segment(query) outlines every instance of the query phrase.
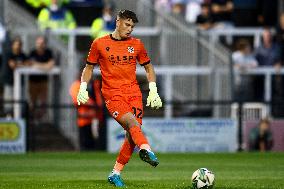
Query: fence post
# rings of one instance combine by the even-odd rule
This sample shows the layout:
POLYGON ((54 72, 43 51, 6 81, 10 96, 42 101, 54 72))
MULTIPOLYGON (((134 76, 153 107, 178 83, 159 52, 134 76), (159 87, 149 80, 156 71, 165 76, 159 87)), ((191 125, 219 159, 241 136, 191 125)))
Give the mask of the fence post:
POLYGON ((243 114, 243 102, 241 101, 238 102, 238 108, 239 106, 238 111, 238 151, 243 151, 243 144, 242 146, 243 140, 243 122, 242 124, 243 116, 242 118, 243 114))

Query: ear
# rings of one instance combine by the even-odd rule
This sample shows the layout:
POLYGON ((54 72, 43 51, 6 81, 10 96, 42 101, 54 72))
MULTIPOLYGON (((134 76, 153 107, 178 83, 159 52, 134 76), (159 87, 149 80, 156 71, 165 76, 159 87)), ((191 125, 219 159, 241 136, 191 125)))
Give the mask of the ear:
POLYGON ((118 27, 120 23, 120 20, 117 16, 116 21, 116 27, 118 27))

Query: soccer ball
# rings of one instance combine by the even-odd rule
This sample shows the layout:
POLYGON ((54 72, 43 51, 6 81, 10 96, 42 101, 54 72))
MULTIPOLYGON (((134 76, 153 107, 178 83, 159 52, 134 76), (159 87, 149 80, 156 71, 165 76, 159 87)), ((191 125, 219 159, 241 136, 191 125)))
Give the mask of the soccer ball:
POLYGON ((215 178, 214 173, 209 170, 206 168, 201 168, 197 170, 192 174, 192 179, 191 177, 193 189, 213 189, 214 186, 214 182, 215 178))

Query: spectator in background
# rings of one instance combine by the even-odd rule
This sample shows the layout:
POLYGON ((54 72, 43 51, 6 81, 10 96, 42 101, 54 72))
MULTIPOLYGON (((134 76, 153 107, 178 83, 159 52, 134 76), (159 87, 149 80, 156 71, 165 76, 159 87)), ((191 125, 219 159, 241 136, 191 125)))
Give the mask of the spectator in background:
POLYGON ((255 56, 259 64, 259 66, 273 66, 276 68, 277 68, 281 67, 280 56, 280 49, 278 44, 274 41, 273 40, 272 34, 269 28, 264 28, 262 35, 262 44, 257 48, 255 52, 255 56))
POLYGON ((172 15, 173 14, 178 16, 182 16, 180 17, 185 18, 186 1, 187 0, 170 0, 171 8, 172 15))
POLYGON ((197 24, 200 29, 205 30, 211 29, 214 25, 213 20, 213 18, 211 14, 210 4, 206 3, 203 3, 201 6, 201 14, 197 16, 196 24, 197 24))
MULTIPOLYGON (((279 45, 273 39, 272 33, 271 32, 269 28, 264 28, 262 36, 262 42, 261 46, 257 48, 255 52, 255 56, 259 64, 259 66, 263 66, 274 67, 277 73, 279 73, 279 72, 281 68, 281 54, 279 45)), ((272 78, 272 100, 278 99, 282 97, 283 92, 282 85, 282 79, 280 74, 277 74, 272 78)), ((254 83, 257 89, 256 90, 261 96, 256 97, 263 100, 264 78, 263 76, 257 76, 255 77, 258 82, 254 83)))
MULTIPOLYGON (((27 4, 28 4, 32 7, 38 9, 36 8, 41 8, 45 7, 50 6, 50 5, 52 1, 53 0, 25 0, 27 4)), ((65 4, 69 3, 70 0, 57 0, 62 4, 64 3, 65 4)))
POLYGON ((78 106, 77 100, 77 96, 80 86, 81 80, 79 75, 78 79, 73 82, 69 90, 73 102, 76 107, 77 111, 77 125, 79 129, 79 136, 80 150, 83 151, 95 150, 95 141, 99 136, 99 127, 103 121, 103 101, 100 88, 101 88, 101 80, 93 80, 88 83, 87 89, 89 92, 89 98, 90 98, 86 104, 78 106))
POLYGON ((3 49, 2 49, 5 39, 6 35, 6 31, 4 27, 0 21, 0 68, 4 67, 2 65, 4 64, 2 63, 3 57, 3 49))
MULTIPOLYGON (((31 63, 32 67, 43 71, 47 71, 52 69, 54 67, 55 63, 52 52, 48 47, 47 49, 46 40, 43 36, 38 36, 35 42, 35 49, 31 51, 29 58, 31 63)), ((47 76, 43 76, 39 75, 40 76, 30 76, 30 86, 29 91, 31 100, 31 104, 32 106, 36 104, 42 104, 46 103, 47 98, 48 80, 47 76)))
POLYGON ((232 0, 211 0, 211 3, 212 15, 216 24, 216 27, 221 28, 233 27, 232 17, 234 6, 232 0))
POLYGON ((51 0, 51 4, 46 8, 43 8, 40 12, 38 16, 38 22, 40 29, 44 30, 45 29, 56 29, 60 28, 73 29, 76 27, 76 22, 71 11, 68 10, 64 7, 60 5, 62 5, 60 1, 58 0, 51 0))
POLYGON ((103 13, 102 17, 98 18, 95 19, 92 24, 91 29, 91 34, 93 38, 96 38, 101 37, 110 33, 115 29, 116 25, 116 16, 114 13, 114 5, 110 4, 107 4, 103 9, 103 13))
POLYGON ((248 75, 241 75, 243 74, 248 70, 257 67, 258 64, 256 59, 254 58, 249 41, 245 39, 240 39, 237 43, 237 51, 233 52, 232 57, 234 68, 236 70, 235 81, 235 96, 238 98, 235 100, 252 100, 252 96, 253 92, 251 89, 252 89, 252 78, 248 75))
POLYGON ((201 14, 201 10, 202 6, 201 6, 204 2, 205 4, 204 0, 187 0, 186 6, 185 19, 187 22, 192 23, 196 23, 197 17, 197 16, 201 14))
POLYGON ((284 13, 281 13, 279 21, 279 23, 276 28, 276 38, 280 48, 281 60, 282 65, 284 62, 284 13))
POLYGON ((251 129, 249 133, 249 150, 252 151, 260 151, 262 152, 269 151, 272 149, 273 145, 273 138, 272 133, 270 129, 270 121, 267 119, 262 119, 258 125, 258 126, 251 129))
MULTIPOLYGON (((11 50, 8 54, 7 57, 7 64, 5 65, 4 78, 4 100, 7 101, 12 101, 14 95, 13 91, 14 73, 15 69, 28 65, 28 60, 27 56, 23 53, 22 48, 22 43, 21 39, 18 37, 12 41, 11 46, 11 50)), ((13 113, 12 107, 13 104, 8 103, 4 105, 4 112, 6 116, 11 117, 13 113)))

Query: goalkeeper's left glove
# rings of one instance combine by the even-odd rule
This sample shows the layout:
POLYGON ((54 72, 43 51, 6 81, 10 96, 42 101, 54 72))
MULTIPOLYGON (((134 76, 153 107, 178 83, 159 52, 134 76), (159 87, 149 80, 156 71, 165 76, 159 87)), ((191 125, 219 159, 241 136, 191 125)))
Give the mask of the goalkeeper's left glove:
POLYGON ((151 108, 155 108, 158 109, 162 107, 162 102, 157 92, 157 90, 156 83, 154 82, 150 82, 149 85, 149 90, 150 88, 149 94, 147 100, 147 102, 146 106, 152 105, 151 106, 151 108))

